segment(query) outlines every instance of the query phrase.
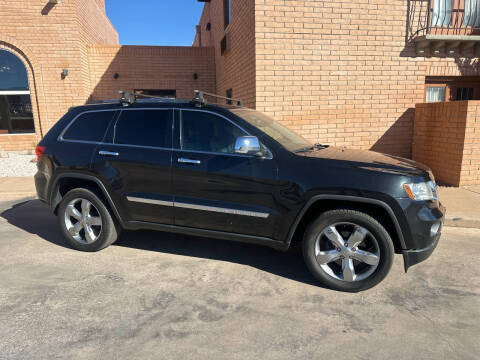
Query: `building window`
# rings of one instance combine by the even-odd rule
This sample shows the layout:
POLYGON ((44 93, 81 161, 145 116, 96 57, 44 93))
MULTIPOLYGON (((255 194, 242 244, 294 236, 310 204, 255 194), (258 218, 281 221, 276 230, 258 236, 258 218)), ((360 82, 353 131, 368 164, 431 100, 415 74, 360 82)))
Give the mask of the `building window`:
POLYGON ((27 71, 23 63, 17 56, 10 52, 5 50, 0 50, 0 134, 25 133, 35 133, 31 100, 29 88, 27 71))
MULTIPOLYGON (((226 97, 232 99, 233 97, 233 89, 230 89, 226 90, 226 97)), ((232 105, 232 100, 227 100, 227 104, 229 105, 232 105)))
MULTIPOLYGON (((452 14, 452 0, 434 0, 433 12, 432 17, 432 26, 448 26, 451 24, 452 14)), ((473 0, 471 1, 477 1, 473 0)))
POLYGON ((467 26, 476 27, 480 27, 480 0, 465 0, 465 6, 464 25, 467 26))
POLYGON ((456 91, 456 99, 457 101, 468 100, 473 100, 474 90, 472 87, 463 87, 461 88, 457 88, 456 91))
POLYGON ((224 16, 225 28, 230 24, 231 18, 231 0, 224 0, 224 16))
POLYGON ((426 101, 427 103, 436 102, 441 102, 445 101, 445 87, 427 87, 426 90, 426 101))

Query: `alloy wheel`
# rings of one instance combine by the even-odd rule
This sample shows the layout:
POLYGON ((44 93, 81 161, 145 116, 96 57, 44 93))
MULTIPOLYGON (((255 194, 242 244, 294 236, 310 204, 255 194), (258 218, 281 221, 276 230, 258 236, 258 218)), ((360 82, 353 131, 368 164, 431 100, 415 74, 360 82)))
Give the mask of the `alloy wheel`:
POLYGON ((96 241, 100 236, 102 229, 102 217, 97 209, 89 200, 78 198, 73 200, 66 206, 64 219, 67 231, 74 240, 82 244, 90 244, 96 241))
POLYGON ((365 279, 374 273, 378 266, 380 258, 380 253, 379 246, 377 241, 370 231, 360 225, 348 222, 340 222, 329 225, 320 232, 315 241, 315 254, 316 260, 325 273, 338 280, 349 282, 360 281, 365 279))

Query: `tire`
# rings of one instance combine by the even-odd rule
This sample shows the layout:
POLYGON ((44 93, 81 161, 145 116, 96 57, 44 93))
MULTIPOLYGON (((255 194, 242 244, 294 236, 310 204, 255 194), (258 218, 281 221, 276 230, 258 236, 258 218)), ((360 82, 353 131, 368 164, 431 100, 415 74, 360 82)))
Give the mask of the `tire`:
POLYGON ((344 209, 339 209, 324 212, 308 226, 304 235, 302 248, 305 262, 312 274, 324 285, 331 289, 347 292, 356 292, 372 288, 383 280, 391 269, 394 257, 394 247, 391 237, 382 225, 372 217, 359 211, 344 209))
POLYGON ((93 252, 101 250, 114 243, 117 239, 120 233, 120 228, 117 224, 112 215, 102 200, 93 192, 87 189, 82 188, 78 188, 68 192, 63 198, 59 206, 58 215, 59 225, 64 236, 70 245, 75 249, 87 252, 93 252))

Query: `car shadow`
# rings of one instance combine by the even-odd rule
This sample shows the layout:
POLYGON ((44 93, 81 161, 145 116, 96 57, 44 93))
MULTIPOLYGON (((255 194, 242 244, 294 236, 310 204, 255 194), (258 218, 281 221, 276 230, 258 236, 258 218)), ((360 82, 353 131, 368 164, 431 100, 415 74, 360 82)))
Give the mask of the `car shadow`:
MULTIPOLYGON (((310 273, 303 261, 302 255, 298 248, 293 248, 287 252, 283 252, 257 245, 199 237, 144 230, 137 231, 123 231, 120 237, 114 245, 142 250, 200 258, 217 260, 247 265, 283 277, 311 285, 319 286, 319 284, 310 273)), ((60 232, 57 222, 57 218, 38 200, 31 200, 14 204, 6 210, 0 213, 0 217, 4 218, 8 223, 58 246, 70 248, 60 232)))

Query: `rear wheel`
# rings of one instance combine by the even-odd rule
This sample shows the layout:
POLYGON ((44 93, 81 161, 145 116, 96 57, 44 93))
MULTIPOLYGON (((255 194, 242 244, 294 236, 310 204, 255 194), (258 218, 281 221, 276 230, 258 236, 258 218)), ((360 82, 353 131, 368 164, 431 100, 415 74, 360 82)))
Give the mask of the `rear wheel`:
POLYGON ((65 195, 60 204, 58 212, 58 217, 61 229, 65 237, 71 246, 78 250, 90 252, 98 251, 112 244, 117 240, 119 233, 119 229, 108 209, 99 197, 94 192, 81 188, 72 190, 65 195))
POLYGON ((383 280, 388 273, 392 265, 394 256, 394 246, 388 233, 380 223, 369 215, 358 211, 343 209, 326 211, 309 225, 305 233, 303 243, 303 253, 307 266, 315 277, 328 287, 336 290, 354 292, 368 289, 376 285, 383 280))

